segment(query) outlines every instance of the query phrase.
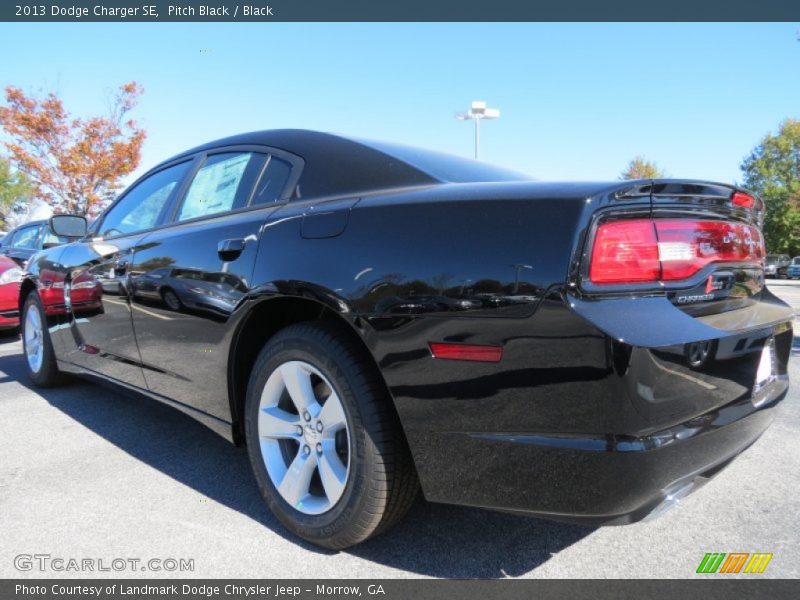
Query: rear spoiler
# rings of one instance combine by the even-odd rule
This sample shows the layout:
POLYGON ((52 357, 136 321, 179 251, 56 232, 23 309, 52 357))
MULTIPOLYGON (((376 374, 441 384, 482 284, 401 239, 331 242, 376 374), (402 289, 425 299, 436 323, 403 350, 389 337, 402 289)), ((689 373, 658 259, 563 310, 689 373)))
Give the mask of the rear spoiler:
POLYGON ((620 200, 629 200, 649 198, 654 213, 662 211, 666 213, 676 208, 714 213, 724 218, 729 218, 750 223, 762 227, 765 209, 764 201, 753 193, 743 188, 727 184, 694 180, 662 179, 629 181, 622 185, 613 195, 620 200))

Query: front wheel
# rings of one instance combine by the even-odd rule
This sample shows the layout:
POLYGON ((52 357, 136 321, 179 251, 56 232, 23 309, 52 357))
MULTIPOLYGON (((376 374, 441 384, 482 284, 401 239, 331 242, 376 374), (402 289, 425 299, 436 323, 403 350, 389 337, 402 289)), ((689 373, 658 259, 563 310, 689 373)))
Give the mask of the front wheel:
POLYGON ((394 524, 405 514, 417 495, 418 485, 410 455, 391 402, 374 365, 358 346, 350 341, 345 329, 333 325, 304 323, 288 327, 274 336, 260 353, 250 377, 245 408, 245 429, 249 456, 259 488, 270 509, 285 526, 300 537, 322 547, 340 549, 356 544, 394 524))
POLYGON ((38 387, 51 387, 58 382, 60 375, 51 338, 48 331, 45 313, 41 300, 36 292, 31 292, 27 297, 23 309, 23 313, 21 321, 23 345, 28 375, 31 381, 38 387))

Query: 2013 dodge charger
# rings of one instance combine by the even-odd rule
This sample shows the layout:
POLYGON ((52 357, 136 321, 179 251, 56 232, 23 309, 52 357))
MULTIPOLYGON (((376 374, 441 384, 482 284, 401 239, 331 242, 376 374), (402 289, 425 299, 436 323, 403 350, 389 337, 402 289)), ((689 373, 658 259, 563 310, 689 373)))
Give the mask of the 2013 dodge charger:
POLYGON ((53 385, 64 372, 109 380, 170 404, 247 448, 258 486, 271 510, 294 533, 323 547, 345 548, 387 529, 402 517, 422 487, 426 499, 590 523, 630 522, 662 510, 716 473, 760 436, 787 390, 792 312, 764 286, 763 203, 743 189, 697 181, 664 180, 600 183, 542 183, 476 162, 411 148, 305 131, 281 130, 240 135, 201 146, 160 164, 137 181, 87 229, 81 217, 57 216, 49 223, 54 233, 77 241, 38 253, 31 261, 19 295, 29 377, 39 386, 53 385), (80 287, 102 290, 100 302, 75 304, 80 287))

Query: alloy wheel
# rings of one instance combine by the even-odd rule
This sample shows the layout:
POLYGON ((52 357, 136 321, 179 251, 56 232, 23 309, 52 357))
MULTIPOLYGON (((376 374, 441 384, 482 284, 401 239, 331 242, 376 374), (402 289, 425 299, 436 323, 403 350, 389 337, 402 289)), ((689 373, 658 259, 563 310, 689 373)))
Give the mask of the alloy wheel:
POLYGON ((39 312, 36 308, 32 307, 26 313, 24 330, 25 352, 29 367, 33 373, 37 373, 41 370, 43 361, 44 349, 42 322, 39 312))
POLYGON ((350 433, 342 403, 332 384, 317 368, 303 361, 289 361, 282 364, 271 373, 261 393, 258 417, 258 432, 262 458, 271 481, 283 499, 296 510, 306 515, 319 515, 333 508, 343 495, 350 471, 350 433))

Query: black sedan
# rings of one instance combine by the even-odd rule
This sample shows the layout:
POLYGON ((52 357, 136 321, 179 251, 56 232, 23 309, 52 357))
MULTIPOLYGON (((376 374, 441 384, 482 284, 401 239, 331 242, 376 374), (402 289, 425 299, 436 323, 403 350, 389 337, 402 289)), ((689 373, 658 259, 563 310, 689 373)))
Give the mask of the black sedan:
POLYGON ((246 444, 258 486, 268 506, 291 531, 318 545, 339 549, 361 542, 399 522, 421 489, 426 499, 588 523, 626 523, 667 508, 715 474, 762 435, 788 388, 787 364, 792 344, 792 311, 764 286, 763 203, 744 189, 701 181, 657 180, 599 183, 543 183, 477 162, 401 146, 304 131, 282 130, 239 135, 192 149, 158 165, 132 185, 88 230, 82 218, 59 215, 49 222, 54 235, 81 236, 78 242, 40 252, 32 259, 20 292, 25 353, 31 380, 39 386, 55 385, 65 372, 113 382, 186 412, 237 444, 246 444), (83 280, 104 281, 101 307, 89 313, 74 310, 76 289, 83 280))

